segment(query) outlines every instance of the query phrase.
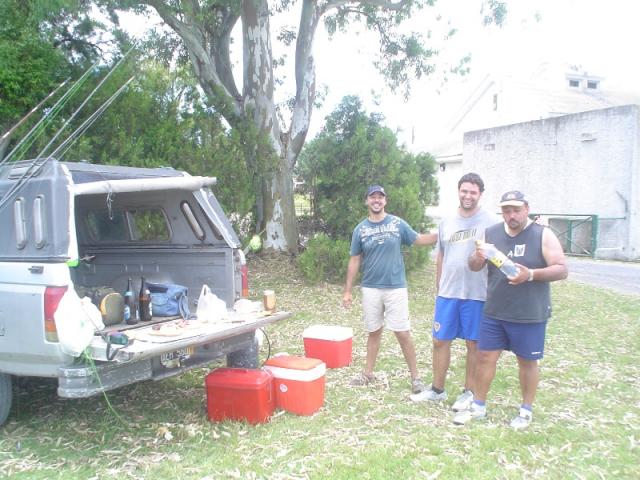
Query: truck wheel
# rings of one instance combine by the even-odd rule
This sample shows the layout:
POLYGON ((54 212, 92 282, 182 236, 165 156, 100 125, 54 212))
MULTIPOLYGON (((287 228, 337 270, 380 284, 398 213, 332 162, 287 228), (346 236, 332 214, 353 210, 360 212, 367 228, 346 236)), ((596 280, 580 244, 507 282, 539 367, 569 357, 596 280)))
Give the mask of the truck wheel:
POLYGON ((4 424, 9 414, 11 408, 12 400, 12 379, 10 375, 4 373, 0 373, 0 425, 4 424))
POLYGON ((255 337, 251 345, 251 346, 245 349, 229 353, 227 356, 227 366, 237 368, 249 368, 253 369, 258 368, 258 343, 255 337))

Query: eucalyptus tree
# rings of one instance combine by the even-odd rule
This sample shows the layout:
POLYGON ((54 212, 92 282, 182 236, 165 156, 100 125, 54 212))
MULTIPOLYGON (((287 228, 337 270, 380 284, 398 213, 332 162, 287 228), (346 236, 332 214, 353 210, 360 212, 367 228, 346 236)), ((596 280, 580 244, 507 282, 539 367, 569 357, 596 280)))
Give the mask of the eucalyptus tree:
MULTIPOLYGON (((427 47, 428 35, 404 31, 403 26, 417 10, 434 4, 435 0, 275 0, 103 0, 103 4, 140 10, 142 6, 150 6, 181 39, 190 59, 196 76, 209 102, 245 140, 245 159, 249 167, 258 176, 257 197, 258 229, 266 229, 265 247, 296 253, 298 237, 293 198, 292 172, 306 139, 316 98, 316 77, 313 46, 316 34, 322 19, 330 34, 340 31, 348 31, 357 23, 378 34, 380 45, 378 58, 372 59, 394 89, 405 85, 413 78, 431 73, 434 69, 434 58, 437 52, 427 47), (282 122, 275 95, 278 82, 274 69, 280 60, 274 57, 273 42, 276 38, 295 48, 293 57, 295 92, 287 103, 290 109, 286 122, 282 122), (290 11, 299 7, 298 27, 272 34, 271 20, 274 15, 290 11), (234 76, 232 58, 234 44, 232 33, 239 21, 241 25, 242 77, 241 83, 234 76), (269 161, 269 151, 276 158, 269 161)), ((496 0, 485 0, 489 20, 499 20, 504 11, 504 4, 496 0)))

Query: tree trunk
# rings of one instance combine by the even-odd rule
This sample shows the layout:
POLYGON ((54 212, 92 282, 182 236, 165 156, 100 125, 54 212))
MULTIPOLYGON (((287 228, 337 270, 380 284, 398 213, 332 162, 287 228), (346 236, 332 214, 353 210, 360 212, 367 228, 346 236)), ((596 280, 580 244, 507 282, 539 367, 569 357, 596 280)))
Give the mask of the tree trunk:
POLYGON ((182 38, 188 51, 198 80, 209 100, 234 128, 245 129, 247 147, 260 139, 254 137, 254 128, 268 139, 278 159, 276 166, 265 166, 269 161, 261 162, 259 146, 249 147, 245 153, 247 163, 260 179, 256 196, 258 229, 266 231, 265 248, 293 253, 298 253, 298 232, 293 193, 293 169, 307 134, 315 95, 315 72, 312 54, 313 36, 323 11, 314 0, 304 0, 296 51, 296 79, 297 87, 292 119, 288 131, 282 132, 277 116, 274 100, 274 79, 270 24, 269 0, 242 0, 239 11, 223 4, 204 11, 198 2, 178 2, 179 8, 174 8, 171 2, 160 0, 147 0, 142 2, 153 6, 169 26, 182 38), (230 34, 238 18, 242 18, 243 54, 243 88, 240 94, 234 81, 229 53, 230 34))
POLYGON ((263 182, 262 197, 266 230, 265 241, 265 248, 297 254, 298 250, 298 230, 295 211, 293 185, 293 173, 289 167, 289 159, 280 157, 277 169, 269 178, 264 178, 263 182))
POLYGON ((242 8, 243 32, 243 60, 244 74, 243 97, 245 99, 244 110, 247 115, 253 115, 254 123, 262 134, 268 137, 278 159, 278 163, 275 169, 262 172, 262 195, 258 202, 258 222, 266 230, 265 248, 297 254, 298 248, 298 231, 294 205, 293 192, 292 169, 298 154, 287 149, 287 134, 282 134, 276 113, 274 98, 273 56, 272 52, 268 2, 264 0, 243 1, 242 8), (289 158, 291 154, 295 155, 293 159, 289 158))

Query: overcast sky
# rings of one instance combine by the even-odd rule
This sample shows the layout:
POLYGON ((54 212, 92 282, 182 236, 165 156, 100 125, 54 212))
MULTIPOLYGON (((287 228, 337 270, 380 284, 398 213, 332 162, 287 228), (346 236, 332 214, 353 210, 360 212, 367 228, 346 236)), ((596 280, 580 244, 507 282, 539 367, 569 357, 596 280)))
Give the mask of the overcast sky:
MULTIPOLYGON (((482 26, 479 12, 468 6, 474 3, 462 0, 439 0, 439 4, 445 19, 449 19, 458 30, 457 34, 442 45, 441 63, 446 63, 467 53, 472 55, 471 74, 464 77, 452 78, 443 89, 438 79, 423 79, 415 84, 409 102, 404 102, 400 96, 394 96, 387 90, 370 65, 372 46, 369 40, 352 36, 341 38, 328 47, 323 36, 318 39, 317 61, 319 82, 329 85, 329 95, 322 109, 313 115, 312 134, 321 128, 324 116, 334 109, 344 94, 358 94, 369 107, 386 115, 388 127, 399 130, 399 136, 403 142, 410 144, 412 127, 417 133, 426 129, 439 129, 487 74, 526 76, 544 62, 566 63, 580 66, 591 74, 604 77, 603 88, 640 92, 640 64, 637 60, 637 47, 640 43, 640 2, 632 0, 548 0, 526 1, 511 0, 506 24, 501 28, 482 26)), ((424 24, 429 25, 428 15, 424 14, 424 24)))
MULTIPOLYGON (((353 29, 329 42, 323 28, 319 28, 315 43, 315 53, 319 88, 325 86, 329 89, 324 105, 313 113, 309 139, 323 126, 325 116, 331 112, 345 95, 359 95, 367 109, 385 114, 389 128, 399 131, 399 138, 411 148, 411 132, 438 131, 486 74, 522 76, 532 72, 543 62, 554 62, 578 65, 590 73, 604 78, 603 87, 640 92, 640 63, 637 59, 640 42, 640 3, 636 0, 508 0, 508 14, 506 23, 502 28, 482 26, 479 7, 480 1, 458 0, 437 0, 437 11, 443 14, 441 22, 434 22, 434 9, 428 8, 412 19, 411 29, 423 31, 432 30, 434 41, 441 52, 437 65, 441 69, 468 53, 472 54, 471 73, 464 77, 453 78, 443 87, 440 76, 420 80, 414 84, 410 100, 406 103, 401 96, 392 94, 372 66, 377 45, 372 37, 355 33, 353 29), (439 42, 442 32, 448 31, 450 25, 457 28, 459 32, 446 42, 439 42)), ((291 16, 287 23, 297 28, 297 17, 291 16)), ((293 78, 292 65, 286 65, 288 78, 293 78)), ((131 23, 130 30, 138 30, 141 22, 131 23)), ((279 23, 274 19, 272 25, 274 35, 279 23)), ((412 148, 420 148, 421 142, 417 141, 412 148)), ((239 55, 235 64, 240 67, 239 55)))

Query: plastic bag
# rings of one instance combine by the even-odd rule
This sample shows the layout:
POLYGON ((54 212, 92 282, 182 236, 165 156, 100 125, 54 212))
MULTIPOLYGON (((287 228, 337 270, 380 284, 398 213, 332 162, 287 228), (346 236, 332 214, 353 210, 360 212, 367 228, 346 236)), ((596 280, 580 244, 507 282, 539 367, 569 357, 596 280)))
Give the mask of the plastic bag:
POLYGON ((100 330, 104 328, 100 311, 92 304, 90 299, 86 297, 80 299, 73 288, 69 288, 62 298, 54 315, 54 319, 58 335, 61 350, 65 353, 74 357, 78 357, 90 343, 96 330, 100 330))
POLYGON ((197 306, 196 315, 197 319, 206 322, 217 322, 228 318, 228 314, 226 304, 224 301, 213 294, 208 285, 204 284, 201 291, 197 306))
POLYGON ((189 311, 187 287, 178 284, 162 283, 156 283, 146 282, 151 294, 154 316, 175 316, 180 315, 184 318, 189 318, 189 311))

